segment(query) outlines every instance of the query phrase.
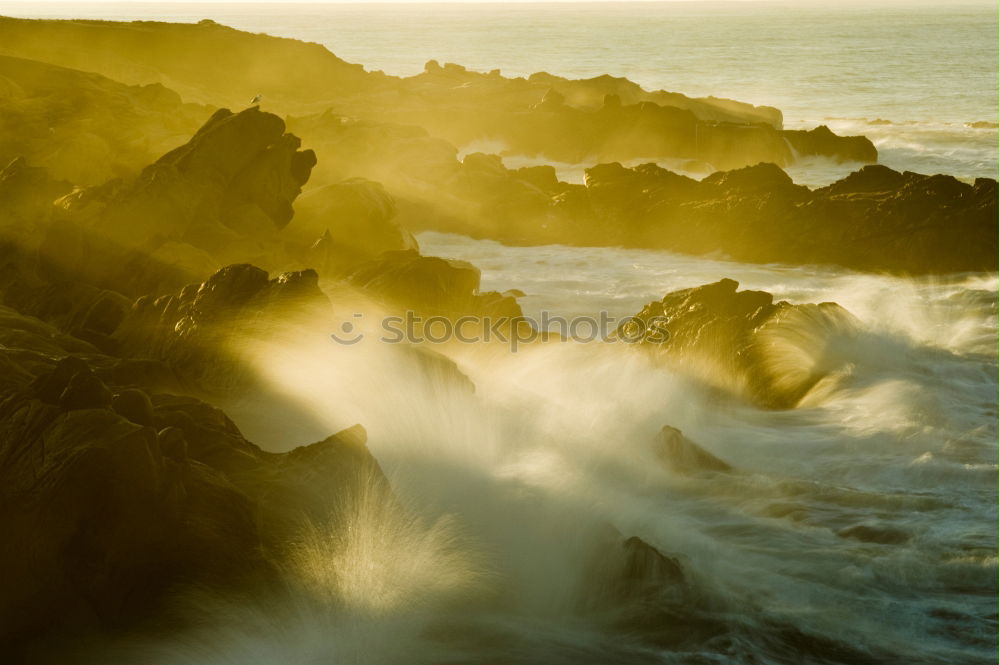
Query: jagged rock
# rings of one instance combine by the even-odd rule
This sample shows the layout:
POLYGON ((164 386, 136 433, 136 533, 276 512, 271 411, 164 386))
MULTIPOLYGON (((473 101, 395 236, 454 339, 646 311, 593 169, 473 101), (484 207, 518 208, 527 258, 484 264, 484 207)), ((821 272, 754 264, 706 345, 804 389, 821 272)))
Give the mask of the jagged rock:
MULTIPOLYGON (((553 198, 553 209, 523 207, 521 217, 537 219, 533 234, 523 225, 500 237, 508 241, 551 242, 657 248, 695 254, 722 252, 739 261, 764 262, 832 263, 857 269, 917 273, 993 270, 997 267, 997 181, 982 178, 972 186, 950 177, 902 173, 880 166, 869 166, 829 186, 814 190, 794 184, 781 169, 770 163, 711 175, 698 182, 650 164, 627 169, 619 164, 604 164, 586 170, 586 187, 565 189, 553 198), (552 211, 574 224, 552 223, 552 211)), ((481 225, 476 230, 501 230, 499 226, 481 225)))
MULTIPOLYGON (((239 309, 269 286, 269 277, 267 272, 255 266, 247 264, 225 266, 199 286, 191 299, 189 311, 192 319, 196 317, 202 321, 211 321, 239 309)), ((185 324, 186 327, 193 324, 185 324)))
POLYGON ((230 251, 225 245, 248 236, 259 242, 259 235, 283 228, 292 218, 292 203, 308 178, 316 156, 310 151, 299 151, 300 141, 292 135, 284 133, 284 122, 276 116, 252 107, 236 114, 226 109, 219 109, 188 143, 166 154, 144 170, 135 183, 111 194, 102 207, 84 209, 85 191, 63 200, 61 205, 69 217, 85 225, 90 231, 129 247, 148 246, 151 240, 160 239, 154 247, 167 241, 186 242, 214 254, 230 251))
POLYGON ((330 301, 319 288, 317 274, 312 270, 284 273, 271 280, 265 271, 247 264, 224 267, 200 285, 190 285, 171 296, 139 298, 113 336, 123 354, 163 360, 184 380, 208 392, 218 394, 255 383, 253 377, 233 349, 250 340, 263 342, 284 326, 299 325, 300 317, 312 321, 321 328, 332 315, 330 301))
POLYGON ((107 353, 118 353, 113 335, 138 295, 169 293, 192 281, 202 281, 227 262, 227 255, 245 259, 264 255, 278 265, 294 263, 285 252, 280 230, 292 217, 292 204, 316 159, 310 151, 298 151, 299 140, 285 132, 281 119, 253 108, 238 114, 220 109, 189 141, 149 166, 135 182, 112 181, 101 186, 76 190, 57 200, 52 221, 39 206, 63 187, 40 172, 16 161, 0 176, 0 190, 13 188, 27 196, 35 225, 20 225, 17 217, 5 218, 3 203, 0 208, 0 231, 9 227, 15 230, 0 237, 0 297, 5 304, 55 324, 107 353))
POLYGON ((539 190, 543 192, 555 192, 561 187, 554 167, 547 165, 538 165, 540 166, 526 167, 519 168, 513 171, 513 176, 534 186, 539 190))
POLYGON ((633 596, 653 590, 661 590, 665 585, 680 584, 685 580, 681 564, 675 559, 665 556, 655 548, 635 535, 626 539, 622 544, 624 554, 619 587, 617 593, 627 596, 633 596))
MULTIPOLYGON (((738 291, 738 282, 724 278, 719 282, 669 293, 661 300, 647 304, 634 318, 641 333, 638 338, 666 361, 697 376, 709 384, 746 397, 759 404, 771 408, 792 408, 820 380, 849 362, 849 357, 841 347, 843 340, 857 336, 859 326, 854 316, 835 303, 792 305, 783 301, 774 304, 772 294, 760 291, 738 291)), ((628 337, 632 332, 621 327, 617 333, 628 337)))
POLYGON ((489 154, 478 152, 467 154, 462 160, 463 170, 468 174, 492 176, 506 177, 507 170, 504 166, 501 157, 495 154, 489 154))
POLYGON ((706 184, 713 185, 725 195, 739 195, 762 194, 775 196, 788 195, 794 196, 808 193, 808 189, 802 186, 796 186, 786 172, 776 165, 771 163, 759 163, 759 164, 729 171, 722 171, 714 173, 704 178, 701 182, 706 184))
POLYGON ((0 532, 0 565, 7 574, 0 598, 0 636, 9 657, 19 661, 21 645, 81 632, 125 628, 161 611, 170 594, 184 584, 215 591, 239 591, 271 582, 276 566, 303 516, 332 520, 362 492, 386 492, 374 500, 392 502, 384 477, 364 444, 364 432, 359 427, 287 454, 266 453, 248 441, 222 412, 194 398, 144 392, 113 385, 115 397, 95 373, 114 367, 113 360, 90 350, 85 358, 68 354, 61 344, 73 340, 40 321, 10 314, 0 330, 0 366, 10 370, 0 373, 0 532))

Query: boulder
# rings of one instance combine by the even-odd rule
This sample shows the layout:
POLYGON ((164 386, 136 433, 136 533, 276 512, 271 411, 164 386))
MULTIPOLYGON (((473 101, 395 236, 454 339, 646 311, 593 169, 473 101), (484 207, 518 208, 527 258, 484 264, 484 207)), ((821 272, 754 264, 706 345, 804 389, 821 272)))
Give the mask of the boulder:
POLYGON ((301 151, 299 138, 284 133, 284 122, 276 116, 252 107, 236 114, 226 109, 219 109, 187 143, 171 151, 146 168, 135 182, 108 195, 103 205, 95 209, 85 206, 86 191, 64 200, 61 205, 70 218, 85 223, 89 230, 129 247, 145 246, 158 239, 157 245, 170 240, 187 242, 216 255, 229 251, 225 243, 248 236, 255 237, 283 228, 293 217, 292 203, 307 180, 316 157, 311 151, 301 151))
POLYGON ((379 258, 360 266, 348 275, 347 281, 370 297, 393 306, 425 313, 452 316, 472 315, 515 318, 523 316, 521 310, 514 298, 495 292, 480 293, 480 272, 476 267, 466 261, 422 256, 412 249, 385 253, 379 258))
MULTIPOLYGON (((633 318, 639 332, 638 336, 624 323, 617 333, 639 342, 666 362, 691 374, 714 386, 769 408, 792 408, 822 379, 850 362, 849 341, 857 335, 860 327, 855 317, 835 303, 793 305, 783 301, 775 303, 771 294, 763 291, 739 291, 736 280, 724 279, 715 283, 668 293, 660 300, 649 303, 633 318)), ((723 470, 677 432, 665 429, 660 450, 683 470, 701 467, 723 470)))

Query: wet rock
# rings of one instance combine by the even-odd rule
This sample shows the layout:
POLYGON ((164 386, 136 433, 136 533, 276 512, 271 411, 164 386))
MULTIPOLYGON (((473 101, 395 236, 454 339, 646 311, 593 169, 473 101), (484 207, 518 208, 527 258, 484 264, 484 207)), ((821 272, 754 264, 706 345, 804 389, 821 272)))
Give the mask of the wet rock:
MULTIPOLYGON (((0 532, 0 566, 8 573, 0 603, 0 635, 10 656, 19 661, 21 640, 39 641, 78 631, 124 629, 162 611, 172 591, 184 584, 221 593, 263 588, 274 576, 275 565, 304 514, 328 518, 363 488, 378 501, 392 501, 383 476, 364 444, 363 430, 355 428, 289 454, 266 453, 246 439, 225 414, 200 400, 113 386, 116 395, 94 373, 113 378, 117 361, 90 350, 86 358, 69 355, 54 363, 63 340, 73 342, 45 323, 11 314, 2 329, 9 342, 12 329, 20 336, 17 348, 0 343, 0 367, 7 369, 0 378, 0 532)), ((129 371, 119 374, 139 382, 156 372, 129 371)))
POLYGON ((870 140, 862 136, 842 137, 835 134, 825 125, 821 125, 811 130, 785 130, 782 134, 800 156, 822 155, 843 162, 875 163, 878 157, 876 149, 870 140))
POLYGON ((647 216, 637 213, 643 232, 632 241, 688 252, 723 251, 737 260, 833 263, 857 269, 917 273, 934 273, 967 270, 994 270, 996 265, 996 198, 985 183, 981 190, 949 177, 899 173, 882 166, 869 166, 829 186, 812 191, 792 184, 777 168, 760 166, 707 177, 702 183, 716 185, 684 200, 657 197, 647 216), (736 175, 740 175, 738 187, 728 186, 736 175))
POLYGON ((237 350, 250 342, 263 343, 307 321, 314 327, 312 334, 321 338, 326 336, 319 332, 333 317, 330 301, 319 288, 317 272, 309 270, 284 273, 270 280, 267 272, 246 263, 224 267, 202 283, 189 285, 175 294, 154 299, 147 297, 139 298, 113 336, 122 354, 164 362, 181 381, 214 394, 236 394, 259 384, 237 350))
POLYGON ((199 286, 190 304, 191 315, 207 320, 219 317, 228 312, 241 307, 268 287, 269 277, 267 272, 255 266, 247 264, 225 266, 199 286))
POLYGON ((635 535, 626 539, 622 544, 624 556, 621 578, 623 592, 631 596, 637 589, 652 585, 657 586, 682 583, 684 579, 683 571, 679 562, 675 559, 665 556, 655 548, 635 535))
POLYGON ((675 471, 681 473, 701 472, 705 471, 726 472, 733 470, 730 465, 708 452, 686 437, 678 429, 665 425, 654 442, 656 453, 675 471))
POLYGON ((792 305, 784 301, 775 303, 771 294, 760 291, 739 291, 736 280, 724 279, 718 282, 666 294, 662 300, 649 303, 633 317, 639 336, 623 324, 616 333, 632 340, 638 340, 665 362, 727 392, 742 396, 768 408, 792 408, 818 381, 851 362, 850 341, 858 334, 859 325, 855 317, 835 303, 792 305))
POLYGON ((466 261, 421 256, 415 251, 410 251, 387 252, 377 259, 359 267, 348 276, 348 281, 372 297, 428 313, 452 315, 488 315, 513 318, 523 316, 515 299, 493 292, 480 293, 480 272, 476 267, 466 261))

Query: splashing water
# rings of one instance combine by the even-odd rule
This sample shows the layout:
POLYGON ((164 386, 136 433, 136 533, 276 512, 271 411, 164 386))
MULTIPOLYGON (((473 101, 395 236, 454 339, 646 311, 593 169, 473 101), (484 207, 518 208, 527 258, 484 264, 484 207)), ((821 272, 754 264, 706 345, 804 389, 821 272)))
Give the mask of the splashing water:
POLYGON ((854 331, 829 348, 811 350, 806 322, 790 340, 798 364, 834 354, 838 369, 818 383, 794 411, 765 411, 720 395, 693 377, 665 369, 640 350, 611 344, 548 343, 512 352, 488 345, 440 345, 475 385, 475 392, 449 371, 432 371, 411 349, 375 343, 347 347, 300 337, 247 350, 264 376, 316 418, 316 437, 360 421, 369 431, 369 446, 389 478, 399 506, 384 506, 372 494, 351 508, 347 526, 312 525, 288 563, 286 595, 213 607, 208 629, 171 642, 162 663, 713 662, 990 662, 995 654, 997 390, 995 281, 990 275, 961 275, 935 280, 910 280, 825 269, 735 264, 647 251, 551 247, 513 248, 441 233, 420 237, 425 253, 465 257, 484 267, 484 288, 525 287, 524 309, 574 315, 606 308, 624 315, 669 290, 730 276, 794 302, 840 301, 856 318, 854 331), (653 596, 620 603, 601 593, 614 542, 635 535, 680 562, 684 591, 665 583, 653 596), (653 443, 662 426, 671 425, 734 468, 731 473, 679 473, 663 465, 653 443))

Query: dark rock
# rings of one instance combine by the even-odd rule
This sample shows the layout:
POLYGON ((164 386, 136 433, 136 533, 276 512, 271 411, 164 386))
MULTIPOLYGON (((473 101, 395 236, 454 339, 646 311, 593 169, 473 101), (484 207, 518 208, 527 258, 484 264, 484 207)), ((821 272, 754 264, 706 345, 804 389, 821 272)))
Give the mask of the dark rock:
POLYGON ((300 139, 284 132, 283 120, 254 107, 235 114, 223 108, 216 112, 188 142, 157 159, 132 183, 81 190, 59 200, 64 227, 48 241, 52 247, 65 247, 67 232, 78 234, 84 253, 71 258, 48 251, 49 262, 65 271, 110 287, 109 273, 118 274, 108 267, 137 260, 130 252, 141 254, 148 265, 139 265, 139 276, 152 272, 149 278, 139 280, 132 289, 116 284, 117 289, 138 295, 156 275, 156 270, 179 273, 171 279, 204 279, 204 266, 260 255, 266 245, 273 254, 282 244, 278 233, 293 216, 292 204, 307 179, 316 156, 310 151, 299 151, 300 139))
POLYGON ((882 526, 875 526, 862 524, 842 529, 836 533, 841 537, 857 540, 862 542, 889 545, 893 545, 904 544, 910 540, 910 535, 904 531, 895 528, 882 526))
POLYGON ((114 395, 111 406, 114 411, 131 422, 144 426, 149 426, 153 424, 153 407, 148 395, 144 391, 137 389, 126 389, 114 395))
POLYGON ((661 588, 666 585, 683 583, 684 575, 680 563, 675 559, 665 556, 655 548, 636 536, 631 536, 622 543, 624 554, 623 565, 620 578, 621 582, 620 593, 631 596, 651 588, 661 588))
MULTIPOLYGON (((44 323, 10 315, 1 330, 5 343, 14 329, 20 335, 17 349, 0 343, 0 366, 7 369, 0 378, 0 532, 0 565, 7 574, 0 598, 0 636, 10 657, 20 662, 21 646, 84 631, 126 630, 154 615, 161 616, 171 594, 184 584, 219 594, 262 589, 275 578, 275 562, 281 559, 304 515, 327 521, 359 491, 387 493, 374 499, 388 504, 393 500, 378 466, 364 445, 363 430, 356 428, 288 454, 266 453, 245 439, 226 414, 196 399, 159 394, 147 399, 145 390, 115 388, 115 398, 94 371, 114 377, 116 361, 91 351, 85 359, 68 355, 53 363, 62 341, 73 342, 44 323), (31 381, 15 380, 15 375, 27 374, 31 381)), ((123 374, 133 382, 153 373, 128 371, 123 374)))
POLYGON ((787 130, 782 133, 800 156, 822 155, 842 162, 847 161, 865 163, 873 163, 877 161, 877 151, 871 141, 863 136, 843 137, 837 136, 825 125, 821 125, 811 130, 787 130))
POLYGON ((475 152, 466 155, 462 161, 462 165, 467 173, 478 174, 501 177, 505 177, 507 171, 499 155, 475 152))
POLYGON ((241 307, 268 287, 269 277, 266 271, 249 264, 238 264, 224 267, 214 274, 198 288, 191 303, 191 314, 208 320, 220 317, 226 313, 241 307))
POLYGON ((385 252, 379 259, 360 266, 348 276, 348 281, 368 294, 381 300, 427 313, 451 315, 469 314, 516 318, 523 315, 515 299, 495 293, 479 293, 480 271, 465 261, 422 256, 412 251, 385 252))
POLYGON ((633 317, 642 334, 636 338, 628 328, 620 327, 617 334, 633 341, 648 342, 659 358, 703 380, 709 385, 745 397, 768 408, 792 408, 821 379, 851 361, 844 342, 858 335, 857 319, 835 303, 792 305, 786 302, 774 303, 772 294, 759 291, 738 291, 738 283, 728 278, 715 283, 668 293, 662 300, 651 302, 633 317), (795 357, 799 364, 789 366, 788 357, 795 357))
POLYGON ((79 357, 71 356, 66 356, 58 361, 53 369, 40 375, 36 381, 34 394, 39 399, 49 404, 58 404, 63 393, 77 374, 89 372, 89 368, 86 362, 79 357))
POLYGON ((112 402, 112 394, 105 384, 88 369, 88 371, 74 374, 63 391, 59 398, 59 407, 65 411, 80 409, 91 409, 104 408, 110 406, 112 402))
POLYGON ((789 190, 797 190, 804 193, 809 191, 805 188, 800 186, 795 186, 790 176, 782 169, 774 164, 768 163, 761 163, 756 165, 733 170, 714 173, 704 178, 702 182, 716 186, 727 194, 782 193, 789 190))
MULTIPOLYGON (((113 336, 122 354, 161 361, 184 383, 216 395, 235 394, 253 388, 263 388, 234 348, 252 341, 262 343, 305 321, 316 328, 310 334, 324 339, 333 314, 329 299, 319 288, 317 272, 309 270, 284 273, 270 280, 268 273, 252 265, 242 264, 224 267, 201 284, 189 285, 173 295, 154 299, 140 297, 113 336)), ((165 382, 172 377, 161 375, 165 382)))
POLYGON ((164 456, 179 462, 183 462, 188 458, 187 443, 183 429, 173 426, 169 426, 159 431, 157 435, 157 442, 164 456))

